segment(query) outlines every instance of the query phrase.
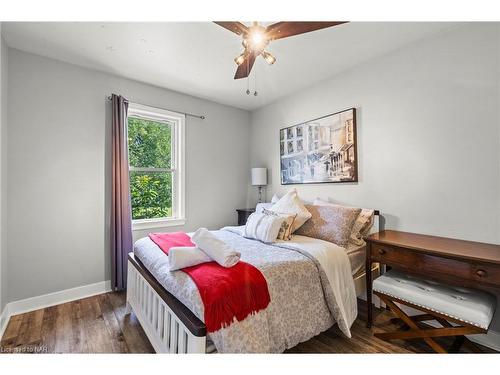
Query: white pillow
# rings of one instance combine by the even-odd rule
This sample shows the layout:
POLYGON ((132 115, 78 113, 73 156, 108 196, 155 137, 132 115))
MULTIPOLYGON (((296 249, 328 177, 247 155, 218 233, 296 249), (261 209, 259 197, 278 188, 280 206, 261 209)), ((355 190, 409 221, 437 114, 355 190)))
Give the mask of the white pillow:
POLYGON ((306 208, 302 202, 299 198, 295 189, 293 189, 286 194, 276 203, 269 209, 275 212, 286 214, 297 214, 294 222, 292 228, 292 233, 302 226, 307 220, 311 218, 311 214, 306 208))
MULTIPOLYGON (((362 209, 358 216, 352 228, 349 240, 349 243, 359 246, 365 245, 364 237, 367 236, 374 223, 374 209, 362 209)), ((335 204, 325 201, 319 198, 315 198, 314 205, 323 206, 336 206, 335 204)))
POLYGON ((259 240, 266 243, 270 243, 275 242, 278 236, 281 227, 285 219, 285 218, 278 216, 272 216, 261 213, 253 212, 248 218, 245 227, 244 233, 244 237, 259 240))
POLYGON ((294 222, 297 215, 298 214, 288 214, 278 213, 267 209, 263 209, 262 213, 266 215, 275 216, 279 216, 284 218, 284 220, 279 231, 277 238, 282 240, 287 241, 291 239, 292 235, 293 222, 294 222))
MULTIPOLYGON (((280 197, 276 193, 272 196, 271 201, 271 203, 275 204, 276 203, 280 200, 280 197)), ((289 189, 287 193, 293 193, 291 192, 297 193, 297 192, 296 188, 293 188, 289 189)))
POLYGON ((271 206, 272 208, 273 203, 263 202, 265 203, 258 203, 256 206, 255 212, 258 213, 262 213, 264 209, 270 209, 271 206))

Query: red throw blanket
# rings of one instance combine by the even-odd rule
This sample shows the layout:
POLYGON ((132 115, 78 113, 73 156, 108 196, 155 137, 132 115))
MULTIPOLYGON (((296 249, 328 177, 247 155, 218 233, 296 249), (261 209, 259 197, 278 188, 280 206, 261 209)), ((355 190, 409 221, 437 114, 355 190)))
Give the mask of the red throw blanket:
POLYGON ((171 247, 182 247, 186 246, 188 247, 195 246, 191 241, 190 237, 184 232, 174 232, 170 233, 150 233, 149 236, 152 241, 159 246, 162 251, 167 255, 171 247))
MULTIPOLYGON (((241 261, 232 267, 226 268, 215 262, 205 263, 183 269, 192 279, 197 286, 204 306, 204 315, 205 323, 208 332, 213 332, 230 325, 234 319, 241 321, 251 314, 266 308, 270 301, 270 297, 266 280, 260 271, 252 265, 241 261)), ((168 255, 170 248, 176 246, 195 246, 188 235, 182 231, 173 233, 153 233, 149 234, 150 239, 157 244, 164 253, 168 255)))

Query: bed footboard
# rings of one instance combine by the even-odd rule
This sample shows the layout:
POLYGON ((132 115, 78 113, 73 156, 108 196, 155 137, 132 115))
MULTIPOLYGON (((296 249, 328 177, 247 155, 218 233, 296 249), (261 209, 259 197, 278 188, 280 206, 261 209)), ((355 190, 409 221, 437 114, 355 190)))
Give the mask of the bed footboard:
POLYGON ((152 345, 157 353, 206 353, 206 329, 204 324, 188 309, 179 301, 165 290, 142 265, 139 260, 135 258, 133 254, 129 254, 128 267, 127 294, 127 305, 133 310, 152 345))

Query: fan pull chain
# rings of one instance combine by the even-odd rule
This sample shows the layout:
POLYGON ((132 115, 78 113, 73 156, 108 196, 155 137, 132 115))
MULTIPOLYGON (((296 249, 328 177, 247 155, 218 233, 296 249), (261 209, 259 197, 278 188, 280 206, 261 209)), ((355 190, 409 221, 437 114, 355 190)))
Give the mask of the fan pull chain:
POLYGON ((254 91, 253 95, 256 96, 258 95, 257 88, 257 63, 254 70, 254 91))
MULTIPOLYGON (((250 95, 249 84, 249 74, 248 74, 247 75, 247 87, 246 94, 249 95, 250 95)), ((249 58, 246 59, 247 69, 247 74, 248 72, 249 66, 249 58)))

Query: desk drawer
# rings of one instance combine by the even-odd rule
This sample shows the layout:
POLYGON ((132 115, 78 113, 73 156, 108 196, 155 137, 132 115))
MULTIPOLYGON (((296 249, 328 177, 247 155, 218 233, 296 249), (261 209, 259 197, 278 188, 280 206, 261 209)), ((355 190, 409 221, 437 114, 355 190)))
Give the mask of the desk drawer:
POLYGON ((455 280, 461 280, 464 286, 473 286, 477 284, 488 284, 496 286, 500 286, 500 267, 492 264, 483 264, 479 262, 469 262, 453 259, 434 256, 403 248, 375 243, 371 243, 371 253, 372 261, 378 262, 392 266, 402 268, 408 271, 432 278, 438 278, 444 281, 447 278, 455 280))

